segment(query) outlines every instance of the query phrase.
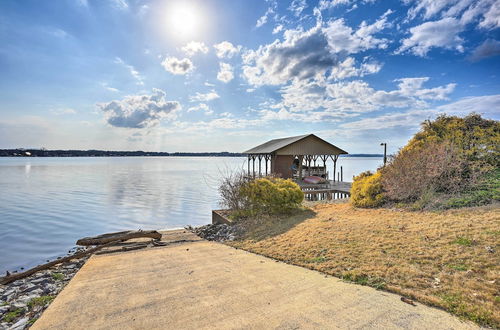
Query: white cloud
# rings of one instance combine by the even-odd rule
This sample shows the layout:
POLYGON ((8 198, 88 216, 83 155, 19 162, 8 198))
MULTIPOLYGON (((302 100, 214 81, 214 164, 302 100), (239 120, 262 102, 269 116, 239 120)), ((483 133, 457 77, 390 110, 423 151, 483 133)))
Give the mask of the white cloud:
POLYGON ((221 62, 219 71, 217 75, 217 79, 225 83, 229 82, 230 81, 234 78, 233 69, 233 68, 230 64, 221 62))
POLYGON ((222 58, 231 58, 231 57, 239 52, 241 48, 241 46, 234 46, 231 42, 225 41, 222 42, 213 46, 215 48, 217 57, 222 58))
POLYGON ((500 27, 500 2, 498 1, 493 1, 493 4, 489 8, 483 15, 483 20, 478 25, 482 28, 488 29, 492 29, 500 27))
POLYGON ((119 92, 119 90, 108 85, 108 83, 104 82, 100 83, 100 85, 104 88, 109 91, 115 92, 119 92))
MULTIPOLYGON (((244 63, 243 70, 243 75, 251 85, 277 85, 286 83, 293 79, 322 79, 327 72, 339 63, 339 59, 350 53, 356 53, 374 48, 386 48, 388 43, 387 39, 379 39, 373 35, 388 27, 387 16, 393 12, 389 10, 371 25, 363 21, 356 31, 346 25, 343 19, 331 21, 325 26, 319 20, 316 26, 306 31, 300 29, 284 31, 284 41, 277 40, 270 44, 261 46, 256 50, 247 51, 243 56, 244 63)), ((362 72, 376 71, 378 67, 366 64, 362 72)))
POLYGON ((265 104, 260 108, 267 110, 266 114, 269 119, 272 111, 277 113, 273 114, 282 119, 289 118, 295 120, 313 118, 317 121, 334 121, 347 116, 356 116, 362 113, 370 112, 386 108, 413 108, 422 109, 430 107, 427 101, 446 100, 455 87, 455 83, 431 88, 424 88, 423 84, 429 80, 426 76, 422 78, 404 78, 396 80, 397 89, 387 91, 374 89, 368 83, 358 80, 347 82, 343 81, 334 83, 323 81, 303 81, 295 80, 289 85, 281 89, 282 101, 277 104, 265 104))
POLYGON ((347 57, 344 61, 340 62, 337 66, 333 67, 330 75, 330 79, 339 80, 351 77, 358 76, 362 77, 369 74, 373 74, 379 72, 383 65, 371 59, 365 59, 359 67, 355 67, 355 59, 352 57, 347 57))
POLYGON ((469 57, 470 61, 479 61, 486 58, 500 55, 500 41, 496 40, 489 39, 485 41, 481 44, 481 45, 477 47, 469 57))
POLYGON ((272 34, 276 34, 282 31, 284 27, 282 24, 277 25, 274 29, 273 28, 272 34))
POLYGON ((208 48, 203 42, 191 41, 181 48, 181 50, 191 57, 197 53, 201 53, 205 54, 208 53, 208 48))
POLYGON ((98 109, 104 112, 106 121, 111 125, 116 127, 135 128, 144 128, 156 126, 162 119, 175 119, 177 111, 181 109, 181 105, 176 101, 167 101, 165 98, 165 92, 159 89, 154 89, 151 95, 135 95, 127 96, 121 100, 115 100, 110 102, 97 104, 98 109))
POLYGON ((295 16, 299 17, 304 10, 308 7, 306 0, 293 0, 290 5, 288 9, 289 10, 293 12, 295 16))
POLYGON ((194 69, 194 66, 190 59, 187 58, 179 59, 175 57, 167 57, 161 64, 165 69, 167 71, 173 74, 178 75, 183 75, 188 73, 194 69))
POLYGON ((373 36, 392 25, 388 21, 388 16, 393 13, 392 10, 388 10, 378 19, 373 24, 369 24, 364 21, 361 23, 357 30, 354 30, 350 27, 346 25, 344 19, 339 19, 329 22, 325 30, 331 50, 337 52, 344 51, 351 54, 366 50, 376 48, 383 49, 388 48, 389 40, 382 38, 377 38, 373 36))
POLYGON ((410 110, 412 111, 391 113, 371 118, 365 118, 357 121, 341 124, 340 128, 352 130, 383 130, 396 127, 413 127, 417 128, 423 120, 430 118, 434 113, 427 110, 410 110))
POLYGON ((500 119, 500 112, 497 110, 500 109, 500 93, 495 95, 490 95, 470 97, 466 97, 454 102, 444 105, 438 107, 435 109, 439 112, 455 115, 463 116, 473 112, 479 113, 488 118, 492 118, 497 120, 500 119))
POLYGON ((403 40, 401 46, 396 53, 401 53, 407 51, 419 56, 425 56, 429 50, 435 47, 439 47, 447 49, 454 49, 460 52, 464 51, 463 44, 463 39, 457 35, 465 28, 456 18, 444 18, 438 21, 426 22, 410 29, 411 36, 403 40))
POLYGON ((220 97, 215 90, 212 89, 210 92, 206 93, 201 93, 197 92, 195 95, 190 97, 190 101, 193 102, 199 101, 200 102, 205 102, 214 100, 220 98, 220 97))
POLYGON ((271 7, 269 7, 266 11, 264 15, 259 18, 256 23, 256 27, 258 28, 262 26, 267 23, 268 19, 268 17, 274 14, 274 9, 271 7))
POLYGON ((276 85, 283 84, 292 79, 307 79, 316 76, 322 76, 329 69, 337 63, 337 56, 330 52, 327 39, 319 25, 307 31, 297 30, 287 30, 284 34, 285 40, 282 42, 277 40, 271 44, 260 46, 257 50, 247 52, 244 56, 243 74, 250 84, 255 85, 276 85))
POLYGON ((143 79, 139 72, 135 69, 135 67, 124 62, 120 57, 116 57, 115 59, 115 63, 124 66, 134 78, 135 79, 136 79, 138 85, 144 85, 143 79))
POLYGON ((384 114, 376 117, 362 119, 357 121, 341 124, 340 128, 352 130, 382 130, 397 127, 408 127, 417 128, 423 120, 435 118, 439 114, 443 114, 463 116, 467 115, 473 112, 479 113, 488 118, 498 119, 500 116, 496 110, 500 107, 500 94, 494 95, 464 98, 458 101, 454 102, 434 108, 423 110, 412 110, 404 112, 396 112, 384 114))
POLYGON ((398 52, 408 51, 419 56, 425 56, 430 49, 435 47, 439 47, 447 49, 454 49, 463 53, 463 39, 458 35, 466 29, 468 25, 476 25, 477 28, 491 30, 500 27, 500 2, 496 0, 408 0, 404 2, 408 4, 415 3, 407 12, 406 24, 407 23, 417 18, 422 18, 425 22, 410 29, 411 36, 403 40, 402 44, 398 52), (432 21, 427 21, 430 19, 435 19, 432 21))
POLYGON ((210 115, 213 114, 214 111, 210 109, 210 107, 205 103, 201 103, 196 106, 191 107, 187 110, 188 112, 199 111, 203 111, 206 115, 210 115))
POLYGON ((320 0, 318 4, 318 9, 320 10, 324 10, 328 9, 333 8, 340 5, 347 5, 351 3, 353 1, 351 0, 320 0))

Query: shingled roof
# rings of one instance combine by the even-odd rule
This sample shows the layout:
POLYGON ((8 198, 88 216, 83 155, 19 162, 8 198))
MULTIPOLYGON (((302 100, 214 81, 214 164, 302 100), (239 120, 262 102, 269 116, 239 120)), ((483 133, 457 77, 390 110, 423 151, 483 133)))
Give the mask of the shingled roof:
MULTIPOLYGON (((310 154, 347 154, 347 152, 320 138, 313 134, 308 134, 297 136, 284 138, 274 139, 257 146, 244 152, 244 154, 268 154, 277 153, 287 147, 291 145, 296 144, 307 139, 307 138, 312 139, 316 142, 321 144, 325 150, 322 152, 315 152, 310 154)), ((308 154, 310 153, 303 153, 308 154)))

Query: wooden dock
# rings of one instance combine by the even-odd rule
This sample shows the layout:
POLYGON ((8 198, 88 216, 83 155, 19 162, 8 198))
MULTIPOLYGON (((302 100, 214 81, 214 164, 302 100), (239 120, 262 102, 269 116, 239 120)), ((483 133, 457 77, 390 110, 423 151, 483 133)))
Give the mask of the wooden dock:
POLYGON ((312 199, 327 199, 346 198, 350 196, 350 191, 352 183, 339 181, 328 180, 328 183, 318 184, 308 184, 301 182, 297 182, 301 188, 305 195, 312 199))

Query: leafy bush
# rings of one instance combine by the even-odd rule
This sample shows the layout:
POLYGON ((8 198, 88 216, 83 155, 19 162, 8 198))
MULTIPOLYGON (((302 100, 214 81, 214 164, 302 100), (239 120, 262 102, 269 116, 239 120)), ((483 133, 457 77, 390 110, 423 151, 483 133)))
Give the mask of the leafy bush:
POLYGON ((483 118, 478 114, 472 113, 462 118, 455 116, 440 115, 433 121, 427 120, 422 123, 422 128, 409 142, 403 149, 403 151, 414 149, 425 149, 427 143, 432 142, 439 143, 446 142, 450 143, 456 147, 456 151, 467 161, 483 167, 487 164, 494 168, 500 167, 500 122, 495 120, 488 120, 483 118))
POLYGON ((381 177, 381 173, 377 171, 374 175, 369 171, 362 173, 354 178, 351 190, 351 201, 354 206, 359 207, 363 207, 368 208, 375 207, 379 206, 383 204, 384 200, 381 177))
POLYGON ((250 181, 242 186, 240 193, 243 198, 248 201, 248 206, 247 211, 251 214, 265 213, 270 214, 282 214, 300 206, 304 198, 304 194, 299 186, 291 180, 271 177, 267 177, 250 181))
POLYGON ((234 173, 225 177, 219 187, 219 192, 221 196, 221 206, 232 210, 231 217, 236 219, 259 214, 280 214, 285 213, 300 206, 304 198, 304 194, 299 186, 291 180, 287 180, 271 176, 251 180, 247 178, 241 173, 234 173))

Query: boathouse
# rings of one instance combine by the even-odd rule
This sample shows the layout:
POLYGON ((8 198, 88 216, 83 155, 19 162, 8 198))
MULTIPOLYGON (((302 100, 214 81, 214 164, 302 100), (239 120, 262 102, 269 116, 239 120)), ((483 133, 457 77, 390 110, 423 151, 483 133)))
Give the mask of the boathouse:
POLYGON ((275 174, 285 178, 292 178, 301 183, 303 177, 308 176, 317 176, 329 180, 326 164, 330 157, 334 163, 333 177, 333 181, 336 181, 335 177, 337 161, 340 154, 348 154, 347 152, 313 134, 304 135, 277 139, 274 139, 257 146, 244 152, 248 158, 248 175, 254 177, 264 175, 275 174))

